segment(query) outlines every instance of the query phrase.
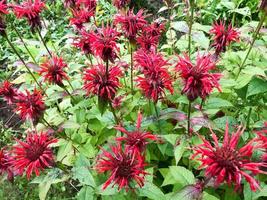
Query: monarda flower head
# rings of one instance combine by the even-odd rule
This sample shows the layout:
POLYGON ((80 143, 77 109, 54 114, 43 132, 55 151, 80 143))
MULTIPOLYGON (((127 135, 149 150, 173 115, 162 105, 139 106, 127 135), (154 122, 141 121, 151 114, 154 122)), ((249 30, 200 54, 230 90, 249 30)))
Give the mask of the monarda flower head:
POLYGON ((8 7, 6 3, 6 0, 2 0, 1 2, 0 0, 0 16, 3 15, 8 14, 8 9, 7 11, 8 7))
POLYGON ((225 182, 229 185, 233 185, 237 191, 239 188, 240 190, 242 177, 249 183, 252 191, 256 191, 259 187, 258 183, 253 177, 253 176, 264 172, 259 169, 265 164, 262 162, 253 162, 252 159, 253 152, 259 148, 255 143, 254 145, 255 140, 251 140, 242 146, 238 145, 239 140, 241 135, 243 134, 244 130, 239 127, 237 131, 229 135, 228 123, 226 123, 225 133, 223 143, 220 145, 217 137, 214 132, 211 131, 214 144, 212 144, 207 140, 201 137, 203 142, 203 143, 197 146, 193 147, 194 153, 192 158, 198 157, 198 159, 201 163, 200 169, 205 169, 205 175, 208 179, 210 178, 214 178, 216 187, 225 182))
POLYGON ((70 19, 70 24, 75 26, 78 30, 80 30, 84 28, 84 23, 86 23, 90 22, 90 18, 94 16, 94 12, 90 10, 82 9, 83 10, 77 9, 72 9, 72 13, 73 17, 71 18, 70 19))
POLYGON ((119 49, 116 42, 118 40, 118 36, 119 34, 116 30, 109 26, 106 27, 102 26, 102 28, 98 29, 97 28, 97 33, 92 34, 92 42, 93 40, 92 46, 95 55, 99 57, 105 62, 110 61, 110 62, 114 63, 114 60, 119 56, 117 56, 119 49))
POLYGON ((159 21, 155 21, 143 27, 143 33, 150 35, 156 37, 154 36, 160 37, 161 35, 165 30, 165 24, 159 21))
POLYGON ((136 129, 132 131, 127 131, 124 127, 118 126, 115 127, 115 129, 125 134, 125 136, 121 137, 117 137, 116 140, 120 142, 122 141, 125 142, 125 149, 129 150, 127 151, 132 151, 134 156, 139 155, 137 154, 142 154, 145 150, 146 145, 147 145, 149 140, 154 141, 158 140, 158 137, 149 132, 143 131, 141 129, 142 115, 139 111, 136 125, 136 129))
POLYGON ((112 0, 113 5, 119 10, 123 8, 125 8, 130 4, 131 0, 112 0))
POLYGON ((134 14, 133 10, 129 10, 126 14, 119 14, 115 16, 114 22, 116 25, 119 24, 121 25, 121 28, 126 37, 132 42, 134 42, 136 41, 136 37, 139 31, 141 31, 143 27, 147 24, 147 21, 145 20, 145 16, 143 16, 143 10, 139 10, 137 14, 134 14))
POLYGON ((12 83, 8 82, 10 81, 7 81, 7 80, 3 82, 0 87, 0 96, 4 96, 2 97, 8 102, 6 103, 11 104, 15 103, 15 99, 16 100, 18 96, 17 91, 17 89, 13 87, 12 83))
POLYGON ((34 89, 34 90, 31 94, 27 89, 25 94, 20 93, 18 96, 18 100, 16 102, 16 110, 19 114, 22 119, 25 120, 30 120, 34 123, 37 123, 41 117, 42 117, 45 110, 45 105, 43 99, 42 93, 36 89, 34 89))
POLYGON ((14 12, 17 17, 17 18, 21 18, 25 17, 28 21, 28 22, 31 27, 32 31, 36 28, 41 28, 41 24, 40 15, 41 11, 45 8, 45 4, 42 1, 38 0, 28 0, 18 5, 13 5, 14 12))
POLYGON ((212 28, 210 31, 211 34, 213 34, 213 42, 212 47, 216 48, 215 49, 215 54, 218 55, 222 52, 226 52, 226 48, 231 42, 235 41, 236 43, 239 39, 239 32, 235 29, 233 28, 231 24, 227 26, 224 24, 227 22, 220 21, 220 23, 214 23, 212 28))
POLYGON ((12 163, 11 163, 13 159, 12 158, 8 152, 7 152, 4 148, 0 150, 0 175, 7 174, 7 178, 9 181, 13 181, 14 174, 13 171, 12 167, 12 163))
POLYGON ((53 138, 49 138, 48 134, 44 132, 40 133, 32 132, 28 134, 25 142, 18 140, 17 139, 18 144, 13 147, 13 157, 14 161, 12 163, 15 171, 16 169, 21 176, 25 171, 28 179, 30 179, 30 177, 34 172, 38 177, 40 173, 40 170, 50 167, 54 165, 54 157, 53 152, 49 145, 57 142, 57 139, 53 138))
POLYGON ((168 91, 172 94, 173 93, 172 80, 166 68, 169 64, 168 62, 164 60, 161 54, 151 53, 147 53, 143 51, 138 51, 135 56, 135 59, 137 63, 137 66, 141 66, 141 70, 143 74, 143 76, 138 76, 136 80, 137 81, 137 85, 143 92, 147 98, 151 99, 155 102, 156 102, 165 95, 165 90, 170 90, 168 91))
POLYGON ((155 52, 159 41, 159 36, 153 36, 144 32, 145 33, 141 34, 138 38, 137 36, 137 42, 141 47, 143 49, 147 51, 150 51, 155 52))
POLYGON ((80 36, 75 38, 73 44, 75 47, 80 49, 85 55, 92 54, 93 50, 92 52, 92 33, 88 32, 84 30, 83 30, 79 33, 81 34, 80 36))
POLYGON ((63 85, 63 80, 67 80, 68 78, 68 77, 64 70, 67 66, 67 65, 62 58, 55 55, 53 55, 53 57, 49 59, 48 59, 43 63, 40 65, 40 69, 39 73, 42 77, 43 75, 44 80, 50 82, 48 83, 56 84, 62 87, 63 85))
POLYGON ((140 187, 144 186, 145 179, 144 178, 147 173, 146 173, 144 169, 145 165, 144 161, 144 157, 140 155, 134 157, 132 151, 126 150, 128 149, 123 150, 121 144, 119 143, 114 146, 110 146, 111 153, 106 150, 102 149, 103 152, 98 157, 97 163, 95 167, 98 173, 102 173, 109 172, 109 177, 107 181, 103 184, 103 189, 106 189, 113 181, 113 186, 118 184, 118 189, 120 190, 124 188, 127 190, 131 188, 132 190, 131 183, 136 182, 140 187))
POLYGON ((83 78, 84 80, 84 88, 87 92, 89 94, 93 94, 98 96, 106 100, 113 100, 120 85, 119 81, 119 77, 121 77, 122 73, 119 67, 117 66, 110 66, 108 70, 108 73, 106 73, 106 67, 102 64, 98 64, 89 69, 87 69, 85 73, 83 78))
POLYGON ((4 35, 3 36, 6 34, 5 29, 6 29, 6 25, 4 17, 4 15, 8 14, 8 7, 6 3, 6 0, 2 0, 1 2, 0 0, 0 35, 4 35))
POLYGON ((183 94, 186 94, 187 98, 191 101, 193 101, 198 97, 205 99, 212 91, 215 86, 219 91, 221 91, 220 89, 219 80, 222 75, 219 73, 211 73, 210 70, 215 70, 216 66, 212 59, 211 55, 197 55, 196 64, 194 65, 191 61, 188 55, 185 54, 184 57, 179 57, 179 60, 177 65, 176 66, 176 70, 179 72, 182 79, 184 83, 184 87, 182 91, 183 94))

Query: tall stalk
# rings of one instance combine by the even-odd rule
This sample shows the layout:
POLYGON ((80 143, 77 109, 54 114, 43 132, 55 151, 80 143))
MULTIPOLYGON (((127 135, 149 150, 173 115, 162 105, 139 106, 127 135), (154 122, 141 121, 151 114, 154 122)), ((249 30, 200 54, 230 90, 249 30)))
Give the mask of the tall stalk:
POLYGON ((250 118, 252 110, 252 107, 249 107, 249 110, 247 118, 246 127, 248 131, 250 127, 249 128, 250 124, 250 118))
POLYGON ((187 130, 188 136, 191 136, 190 127, 191 127, 191 123, 190 119, 191 115, 191 101, 189 100, 188 108, 187 117, 187 130))
POLYGON ((192 33, 192 28, 194 16, 194 9, 195 5, 194 0, 189 0, 190 4, 190 10, 189 25, 189 31, 188 35, 189 34, 188 44, 189 58, 191 55, 191 49, 192 33))
POLYGON ((264 13, 261 19, 258 24, 256 29, 253 35, 253 39, 251 43, 247 53, 242 63, 239 68, 239 70, 235 79, 236 80, 237 80, 244 66, 249 55, 256 40, 260 30, 263 24, 266 17, 266 13, 264 13))
POLYGON ((11 24, 12 28, 16 33, 20 39, 24 46, 26 50, 36 65, 38 65, 38 64, 35 59, 34 57, 28 48, 21 35, 17 29, 16 27, 11 24))
POLYGON ((130 47, 128 48, 130 48, 131 62, 131 69, 130 67, 131 72, 130 76, 131 82, 131 93, 133 96, 133 51, 131 43, 130 42, 130 47))
POLYGON ((51 58, 52 58, 52 55, 45 42, 41 34, 41 32, 39 28, 36 28, 36 30, 40 38, 40 39, 44 45, 44 46, 46 49, 51 58))
POLYGON ((26 68, 28 72, 34 80, 40 89, 45 93, 45 92, 40 84, 37 80, 34 75, 29 68, 25 62, 16 49, 12 43, 9 39, 7 35, 5 34, 4 36, 6 39, 9 45, 12 49, 14 53, 18 56, 20 60, 26 68))

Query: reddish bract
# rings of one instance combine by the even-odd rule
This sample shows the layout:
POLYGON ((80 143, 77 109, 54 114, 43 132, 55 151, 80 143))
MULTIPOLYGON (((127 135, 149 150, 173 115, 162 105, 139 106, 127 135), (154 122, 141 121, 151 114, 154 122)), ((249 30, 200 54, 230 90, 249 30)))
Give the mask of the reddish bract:
POLYGON ((8 152, 4 149, 1 149, 0 152, 0 175, 2 175, 6 173, 7 175, 7 177, 9 181, 13 181, 14 175, 11 162, 12 162, 13 159, 12 158, 8 152))
POLYGON ((15 103, 16 100, 18 95, 17 90, 17 89, 13 87, 12 83, 11 83, 7 80, 3 82, 0 88, 0 96, 3 96, 4 98, 7 102, 9 104, 15 103))

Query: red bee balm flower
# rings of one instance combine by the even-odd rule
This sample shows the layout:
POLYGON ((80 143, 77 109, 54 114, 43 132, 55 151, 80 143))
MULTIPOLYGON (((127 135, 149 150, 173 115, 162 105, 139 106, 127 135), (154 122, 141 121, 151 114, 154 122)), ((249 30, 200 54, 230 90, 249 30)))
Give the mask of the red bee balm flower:
POLYGON ((145 21, 145 16, 143 16, 143 10, 139 10, 137 14, 135 14, 134 15, 133 10, 129 10, 126 15, 122 14, 116 15, 115 18, 114 23, 117 24, 121 24, 122 28, 122 30, 128 39, 133 42, 134 41, 136 40, 136 36, 139 30, 143 30, 142 29, 147 23, 146 19, 145 21))
POLYGON ((112 67, 109 68, 108 73, 107 75, 106 73, 106 69, 104 65, 103 64, 99 64, 94 66, 86 71, 84 75, 84 89, 86 89, 89 95, 90 93, 93 94, 100 96, 104 99, 108 99, 111 100, 115 98, 116 92, 120 85, 119 80, 119 76, 120 78, 122 74, 120 68, 116 66, 112 67))
POLYGON ((87 9, 83 10, 75 9, 73 10, 72 11, 73 16, 74 17, 70 18, 70 24, 74 25, 78 30, 79 30, 83 29, 84 25, 82 24, 87 23, 89 22, 91 17, 94 16, 94 12, 91 10, 85 10, 87 9))
POLYGON ((138 87, 143 91, 147 98, 152 99, 157 103, 158 99, 165 95, 165 91, 164 90, 166 89, 170 91, 170 93, 173 93, 172 81, 170 76, 165 66, 169 65, 167 61, 164 60, 161 54, 152 53, 148 53, 141 50, 139 50, 135 55, 135 59, 138 65, 141 66, 141 69, 144 74, 144 77, 139 76, 136 80, 138 83, 138 87))
POLYGON ((0 16, 3 14, 8 14, 8 9, 7 11, 8 7, 6 3, 6 0, 2 0, 1 2, 0 0, 0 16))
POLYGON ((155 52, 156 49, 159 41, 159 36, 154 36, 147 34, 144 32, 142 35, 137 38, 137 43, 145 50, 155 52))
POLYGON ((109 171, 110 171, 110 176, 103 186, 103 189, 106 189, 114 181, 113 187, 116 183, 121 191, 122 188, 128 189, 131 188, 130 183, 134 181, 141 187, 145 186, 144 185, 144 177, 147 173, 144 170, 144 158, 140 155, 134 158, 132 152, 127 150, 123 151, 120 142, 115 146, 111 146, 110 148, 112 152, 109 152, 103 149, 102 148, 103 153, 100 155, 95 168, 99 173, 103 173, 109 171))
POLYGON ((11 83, 8 81, 4 81, 1 86, 0 89, 0 96, 3 96, 5 100, 6 100, 8 104, 10 104, 14 103, 18 95, 17 92, 16 88, 13 87, 12 83, 11 83))
POLYGON ((19 174, 23 174, 25 170, 28 180, 34 171, 37 177, 38 176, 40 175, 39 170, 42 170, 53 165, 54 163, 53 153, 49 145, 57 142, 57 139, 50 139, 47 134, 48 133, 42 133, 38 134, 35 132, 31 132, 33 133, 29 133, 27 137, 25 142, 18 140, 17 139, 18 144, 15 146, 13 151, 14 157, 13 165, 15 170, 17 170, 19 174))
POLYGON ((0 152, 0 175, 4 175, 3 174, 7 173, 7 177, 9 181, 12 181, 14 176, 12 166, 11 167, 12 157, 3 149, 1 149, 0 152))
POLYGON ((45 112, 45 106, 41 92, 35 89, 32 94, 27 89, 26 91, 26 95, 24 94, 19 94, 18 99, 18 100, 16 103, 17 108, 16 109, 19 113, 20 117, 24 120, 28 119, 33 121, 34 123, 39 121, 38 120, 42 117, 44 110, 45 112))
POLYGON ((194 101, 197 97, 202 97, 200 98, 205 99, 212 91, 215 86, 220 92, 220 86, 218 81, 222 75, 219 73, 211 73, 208 71, 215 69, 216 65, 215 64, 212 60, 212 57, 209 55, 204 55, 200 56, 200 55, 197 56, 196 65, 193 65, 188 56, 189 55, 184 55, 184 58, 180 57, 179 56, 179 61, 177 65, 176 66, 177 71, 179 71, 182 79, 183 79, 184 83, 184 87, 181 93, 185 93, 190 101, 194 101))
POLYGON ((218 56, 221 52, 225 52, 226 48, 231 42, 236 41, 236 43, 239 39, 239 32, 233 28, 231 24, 227 27, 225 26, 225 22, 220 21, 220 23, 215 23, 210 31, 210 33, 214 35, 213 39, 214 41, 212 45, 215 49, 216 56, 217 54, 218 56))
POLYGON ((67 66, 67 65, 61 57, 54 56, 50 59, 47 59, 46 62, 45 62, 41 64, 41 68, 39 72, 41 76, 42 75, 44 77, 45 81, 49 81, 47 82, 52 83, 59 85, 59 86, 63 86, 63 80, 69 79, 68 78, 67 74, 64 72, 64 68, 68 67, 67 66))
POLYGON ((1 0, 3 1, 0 1, 0 35, 4 35, 2 36, 6 35, 5 28, 6 30, 6 25, 4 17, 5 14, 8 14, 8 10, 7 9, 8 7, 5 0, 1 0))
POLYGON ((154 135, 149 132, 143 132, 141 129, 142 115, 139 111, 136 126, 136 130, 132 131, 128 131, 124 128, 120 126, 115 127, 115 129, 122 132, 126 134, 126 136, 116 138, 117 141, 125 141, 126 145, 126 149, 133 152, 133 156, 135 156, 139 154, 142 154, 145 150, 145 148, 148 142, 147 140, 151 140, 153 141, 158 140, 157 136, 154 135))
POLYGON ((17 18, 23 18, 23 17, 27 18, 28 22, 30 25, 32 30, 34 30, 34 28, 41 28, 40 14, 42 10, 43 9, 45 8, 45 4, 42 1, 38 0, 28 0, 18 5, 13 5, 15 16, 16 14, 17 18))
POLYGON ((252 155, 255 150, 260 148, 253 144, 254 140, 249 141, 248 143, 243 146, 239 148, 238 143, 240 136, 243 134, 244 130, 239 127, 239 129, 229 137, 228 122, 226 125, 224 139, 223 144, 219 145, 218 139, 216 135, 212 131, 212 137, 214 141, 214 146, 206 139, 202 138, 203 143, 193 148, 195 152, 192 157, 193 158, 199 156, 198 160, 202 163, 199 169, 205 168, 205 176, 209 178, 215 178, 215 184, 219 185, 224 182, 228 183, 230 186, 232 183, 237 191, 241 186, 242 175, 250 185, 251 190, 256 191, 259 187, 257 181, 250 175, 245 171, 249 171, 253 174, 265 173, 259 169, 265 164, 260 162, 258 163, 252 161, 252 155))
POLYGON ((100 57, 104 62, 110 61, 113 63, 115 62, 113 61, 117 58, 117 54, 119 50, 119 49, 116 43, 119 34, 116 30, 111 27, 107 26, 108 27, 103 27, 100 29, 98 29, 98 32, 93 34, 92 35, 92 39, 93 43, 92 44, 92 48, 94 49, 94 53, 95 55, 100 57))
POLYGON ((82 32, 81 30, 81 36, 74 39, 76 40, 73 43, 73 45, 77 48, 81 49, 83 53, 87 55, 88 54, 92 54, 92 33, 89 33, 83 30, 82 32))

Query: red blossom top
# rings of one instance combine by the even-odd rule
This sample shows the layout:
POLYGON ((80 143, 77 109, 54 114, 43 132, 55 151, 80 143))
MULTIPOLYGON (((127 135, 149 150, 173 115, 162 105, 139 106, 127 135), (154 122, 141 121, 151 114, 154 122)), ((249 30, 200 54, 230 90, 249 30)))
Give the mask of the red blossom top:
POLYGON ((103 152, 98 157, 97 163, 95 169, 100 173, 110 172, 110 176, 103 186, 103 189, 106 189, 113 181, 113 186, 117 184, 120 191, 124 187, 127 191, 132 186, 129 184, 135 181, 140 187, 143 187, 145 182, 144 178, 147 173, 145 172, 144 168, 145 164, 144 161, 144 157, 140 155, 134 157, 132 151, 126 150, 128 149, 123 150, 120 143, 116 145, 110 147, 111 152, 105 151, 107 150, 102 149, 103 152))
POLYGON ((115 109, 117 109, 121 107, 122 101, 124 97, 125 96, 119 96, 115 97, 112 101, 112 107, 115 109))
POLYGON ((143 27, 143 31, 144 33, 155 37, 156 36, 160 37, 161 35, 165 30, 165 24, 157 21, 154 21, 154 22, 150 24, 143 27))
POLYGON ((88 54, 92 54, 92 33, 90 32, 88 32, 84 30, 83 30, 79 33, 82 34, 78 37, 74 39, 73 45, 78 48, 81 49, 82 52, 87 55, 88 54))
POLYGON ((68 78, 68 77, 64 70, 67 66, 67 65, 62 58, 55 55, 50 59, 47 59, 45 62, 40 65, 40 70, 39 72, 42 77, 43 75, 44 80, 49 82, 50 83, 56 84, 60 86, 63 86, 63 80, 67 80, 68 78))
POLYGON ((11 163, 13 159, 12 158, 8 152, 4 149, 4 148, 0 150, 0 175, 2 175, 6 173, 7 175, 8 180, 11 181, 13 180, 14 175, 11 163))
POLYGON ((8 9, 7 11, 8 7, 6 3, 6 0, 2 0, 1 2, 0 0, 0 16, 3 14, 8 14, 8 9))
POLYGON ((33 93, 30 93, 27 89, 25 94, 20 93, 18 96, 18 99, 16 103, 16 110, 19 114, 22 119, 25 120, 31 120, 35 123, 42 117, 45 110, 45 105, 43 99, 42 93, 36 89, 34 89, 33 93))
POLYGON ((135 156, 139 154, 142 154, 145 150, 146 145, 148 144, 148 140, 150 140, 154 141, 158 140, 158 137, 149 132, 144 132, 141 130, 142 114, 139 112, 138 114, 136 126, 136 130, 132 131, 127 131, 124 127, 118 126, 115 127, 116 130, 120 131, 125 134, 125 136, 116 138, 116 140, 120 142, 123 141, 125 142, 126 148, 128 151, 132 151, 133 152, 133 156, 135 156))
POLYGON ((120 10, 121 9, 126 7, 130 4, 131 0, 112 0, 113 5, 118 9, 120 10))
POLYGON ((188 55, 185 54, 184 57, 179 57, 179 60, 177 65, 176 66, 176 70, 179 72, 182 79, 184 83, 184 87, 182 91, 182 93, 186 94, 188 98, 190 101, 194 101, 197 97, 204 99, 211 93, 214 87, 215 87, 220 91, 221 91, 219 83, 219 80, 222 75, 219 73, 211 73, 210 70, 214 70, 216 67, 215 63, 214 63, 211 55, 198 55, 197 58, 195 66, 191 61, 188 55))
POLYGON ((73 9, 72 12, 73 17, 71 18, 70 19, 70 24, 75 26, 78 30, 80 30, 84 28, 84 23, 86 23, 90 22, 90 18, 94 16, 94 12, 91 10, 81 9, 83 10, 77 9, 73 9))
POLYGON ((100 29, 97 29, 97 33, 92 34, 92 40, 90 41, 93 41, 92 46, 95 55, 99 57, 105 62, 110 61, 113 63, 116 58, 119 51, 119 47, 118 47, 116 42, 118 39, 118 37, 119 33, 113 28, 109 26, 105 27, 104 26, 100 29))
POLYGON ((145 16, 143 16, 143 10, 139 10, 137 14, 134 14, 133 10, 129 10, 126 15, 124 14, 119 14, 115 16, 114 22, 117 26, 117 24, 121 24, 121 27, 123 32, 127 38, 131 41, 135 41, 136 39, 137 33, 142 30, 142 29, 147 23, 146 19, 145 21, 145 16))
POLYGON ((233 28, 231 24, 227 26, 224 24, 227 22, 220 21, 220 23, 215 23, 210 31, 210 33, 214 35, 213 38, 214 41, 212 45, 215 49, 215 52, 218 56, 221 52, 225 52, 226 50, 226 48, 230 43, 235 41, 235 42, 239 41, 239 32, 235 29, 233 28))
POLYGON ((15 103, 15 99, 16 100, 18 95, 17 93, 17 89, 13 87, 13 84, 6 80, 7 81, 4 81, 0 87, 0 96, 3 96, 4 98, 7 102, 9 104, 15 103))
POLYGON ((144 75, 145 76, 138 76, 136 80, 137 82, 138 87, 143 91, 147 98, 151 99, 155 102, 156 102, 165 95, 165 89, 170 91, 168 92, 173 93, 172 81, 171 77, 166 68, 169 64, 168 62, 164 60, 162 55, 157 53, 150 53, 140 50, 136 52, 135 56, 135 60, 137 64, 137 66, 141 67, 141 70, 144 75))
POLYGON ((80 7, 81 9, 84 8, 82 9, 87 9, 89 12, 90 10, 94 12, 97 6, 97 4, 96 0, 77 0, 76 3, 76 5, 80 7))
POLYGON ((27 1, 23 2, 19 5, 13 5, 14 12, 18 19, 19 18, 23 18, 23 17, 27 18, 28 21, 33 31, 34 28, 41 28, 40 14, 43 9, 45 8, 45 4, 40 0, 25 0, 27 1))
POLYGON ((51 138, 48 137, 47 133, 43 132, 39 134, 35 132, 32 132, 28 134, 28 135, 25 142, 18 140, 17 139, 18 144, 14 146, 13 151, 13 157, 14 161, 12 162, 14 169, 18 171, 18 173, 22 175, 25 170, 28 180, 34 171, 37 177, 40 173, 40 170, 42 170, 53 165, 54 161, 53 152, 49 145, 57 142, 57 139, 51 138))
POLYGON ((156 51, 159 40, 159 36, 153 36, 144 32, 145 33, 141 34, 138 38, 137 36, 137 42, 141 47, 143 49, 147 51, 151 51, 154 52, 156 51))
POLYGON ((117 90, 120 86, 119 79, 122 75, 122 73, 119 67, 117 66, 109 67, 108 72, 108 74, 106 74, 106 67, 102 64, 98 64, 89 69, 87 69, 85 73, 83 78, 84 80, 84 89, 88 91, 86 92, 89 94, 94 94, 99 96, 104 99, 108 99, 111 100, 115 97, 117 90))
POLYGON ((236 190, 240 189, 242 177, 249 183, 252 191, 256 191, 259 187, 258 183, 248 172, 252 173, 254 175, 261 173, 265 173, 260 168, 265 164, 261 162, 252 162, 252 155, 255 150, 260 148, 253 144, 255 141, 253 140, 249 141, 244 145, 239 147, 238 144, 241 135, 243 134, 244 130, 240 128, 230 136, 229 135, 228 122, 226 125, 224 139, 222 145, 220 145, 217 137, 213 131, 211 130, 214 143, 213 145, 207 140, 201 137, 203 142, 203 143, 197 146, 193 147, 194 152, 192 158, 198 157, 198 160, 202 163, 199 169, 205 168, 205 176, 208 178, 214 178, 217 186, 225 182, 230 185, 234 185, 236 190))

